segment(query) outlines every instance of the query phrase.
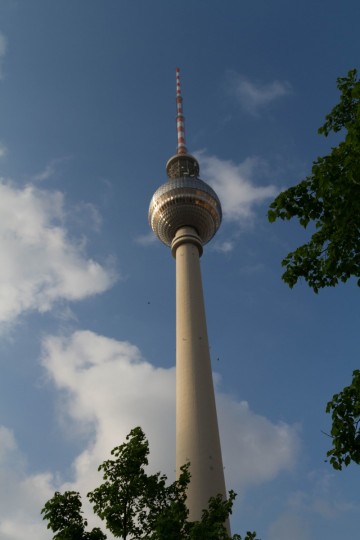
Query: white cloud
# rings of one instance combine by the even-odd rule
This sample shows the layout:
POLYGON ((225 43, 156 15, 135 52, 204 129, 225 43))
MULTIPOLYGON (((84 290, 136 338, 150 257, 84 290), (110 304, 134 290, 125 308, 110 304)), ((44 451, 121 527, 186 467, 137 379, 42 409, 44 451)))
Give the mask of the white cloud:
POLYGON ((8 152, 8 150, 4 143, 0 142, 0 158, 2 158, 6 156, 8 152))
POLYGON ((0 426, 0 465, 3 465, 16 448, 16 444, 14 436, 12 431, 8 429, 3 426, 0 426))
MULTIPOLYGON (((59 405, 61 413, 66 420, 66 429, 78 432, 83 441, 84 431, 88 433, 88 441, 73 463, 73 481, 64 483, 59 482, 57 472, 32 475, 26 475, 26 464, 17 448, 12 433, 5 428, 0 429, 0 534, 2 540, 21 540, 25 530, 27 540, 46 540, 49 536, 39 514, 44 502, 50 498, 55 490, 75 489, 82 493, 85 513, 92 528, 96 524, 86 498, 86 493, 98 485, 100 479, 97 467, 102 461, 110 456, 110 451, 114 446, 122 443, 127 433, 136 425, 141 425, 149 439, 151 469, 166 472, 171 480, 174 476, 175 438, 175 370, 155 367, 143 359, 138 348, 130 343, 117 341, 88 331, 78 331, 67 337, 48 336, 43 342, 42 364, 59 393, 59 405)), ((265 418, 252 412, 247 404, 221 393, 218 398, 218 407, 223 441, 223 452, 229 486, 242 493, 250 486, 270 480, 282 471, 292 467, 296 458, 298 446, 297 429, 285 424, 273 424, 265 418)))
MULTIPOLYGON (((174 467, 175 421, 175 370, 155 367, 144 360, 136 347, 126 342, 121 342, 87 331, 77 331, 69 337, 48 337, 44 342, 43 364, 54 383, 63 394, 62 404, 66 404, 65 412, 73 422, 90 425, 93 432, 92 444, 77 458, 75 468, 77 481, 88 482, 97 466, 112 447, 121 442, 133 426, 141 425, 149 438, 153 467, 172 476, 174 467)), ((239 401, 221 393, 218 398, 220 422, 222 429, 226 466, 231 475, 231 487, 244 490, 248 487, 273 478, 282 470, 288 470, 293 466, 296 458, 299 441, 297 429, 286 424, 274 424, 251 411, 247 403, 239 401), (241 455, 241 466, 239 466, 239 455, 241 455)))
POLYGON ((240 402, 233 397, 220 393, 218 397, 219 424, 222 434, 224 461, 226 467, 229 487, 233 487, 242 494, 249 487, 271 480, 277 476, 281 471, 294 469, 300 444, 297 426, 291 426, 282 422, 275 424, 264 417, 253 412, 246 401, 240 402))
POLYGON ((4 78, 4 76, 2 71, 2 67, 3 59, 6 53, 7 45, 7 41, 3 33, 0 32, 0 80, 4 78))
POLYGON ((156 469, 164 469, 170 474, 173 469, 173 449, 169 449, 168 440, 174 440, 174 399, 175 387, 174 370, 155 367, 143 359, 137 347, 127 342, 121 342, 87 331, 81 331, 73 333, 69 338, 49 337, 44 341, 44 350, 43 363, 50 377, 58 389, 64 392, 65 398, 61 401, 64 405, 63 414, 83 428, 85 424, 93 430, 93 443, 78 458, 75 465, 77 479, 86 479, 115 445, 120 444, 131 429, 137 425, 141 425, 149 438, 152 448, 153 464, 156 469), (167 442, 165 451, 163 446, 164 438, 167 442))
POLYGON ((76 225, 77 229, 79 228, 84 230, 85 232, 91 230, 98 232, 100 231, 102 223, 102 217, 100 213, 96 207, 91 203, 85 202, 83 201, 71 207, 67 214, 67 219, 70 225, 76 225))
POLYGON ((54 161, 51 161, 51 162, 47 164, 45 168, 41 172, 33 176, 34 181, 43 181, 47 180, 54 175, 56 170, 54 161))
POLYGON ((243 162, 238 165, 230 160, 223 160, 215 156, 209 156, 203 151, 197 153, 201 166, 201 171, 209 184, 213 187, 220 199, 225 220, 251 224, 254 217, 254 208, 270 198, 274 197, 279 190, 274 185, 260 186, 255 185, 254 179, 263 176, 267 176, 267 168, 266 164, 263 160, 256 156, 246 158, 243 162))
POLYGON ((226 240, 221 242, 219 241, 215 242, 214 246, 213 244, 213 249, 221 253, 227 253, 231 252, 234 248, 234 242, 230 240, 226 240))
POLYGON ((52 495, 54 491, 52 475, 47 473, 32 475, 27 475, 25 471, 25 460, 18 448, 12 431, 0 425, 0 540, 22 540, 26 538, 30 540, 47 540, 48 535, 40 517, 40 511, 44 504, 52 495))
POLYGON ((359 503, 349 500, 345 493, 345 498, 334 484, 335 480, 335 474, 320 469, 305 476, 304 480, 308 482, 306 491, 302 490, 298 490, 283 498, 285 509, 270 525, 268 529, 268 540, 287 540, 290 538, 296 540, 312 540, 318 537, 314 531, 316 530, 318 523, 323 523, 330 530, 333 524, 337 527, 337 520, 340 516, 344 516, 344 520, 356 520, 359 512, 359 503))
POLYGON ((77 242, 69 238, 65 225, 66 218, 63 195, 58 192, 40 190, 30 185, 24 188, 17 188, 10 183, 3 181, 0 185, 0 246, 1 254, 0 277, 0 324, 12 323, 22 312, 32 310, 43 312, 48 311, 60 300, 78 300, 103 291, 109 288, 115 280, 115 272, 86 256, 84 249, 84 240, 77 242))
POLYGON ((274 101, 291 93, 291 84, 286 81, 281 81, 275 80, 268 83, 256 83, 244 76, 235 72, 228 72, 228 84, 229 92, 236 97, 242 108, 248 113, 255 114, 261 109, 267 106, 274 101))
POLYGON ((308 478, 310 488, 306 491, 297 491, 292 494, 288 501, 288 507, 293 511, 300 513, 316 514, 326 519, 333 519, 343 514, 351 512, 358 512, 358 505, 350 500, 344 499, 337 491, 334 486, 334 474, 326 472, 322 471, 312 471, 308 478))
POLYGON ((157 242, 158 240, 155 234, 152 231, 146 234, 140 235, 139 236, 135 238, 136 243, 145 246, 151 245, 157 242))
POLYGON ((63 157, 59 158, 56 158, 49 161, 49 162, 42 171, 34 175, 31 179, 35 182, 40 182, 45 181, 49 179, 56 174, 57 168, 58 165, 70 159, 70 157, 63 157))

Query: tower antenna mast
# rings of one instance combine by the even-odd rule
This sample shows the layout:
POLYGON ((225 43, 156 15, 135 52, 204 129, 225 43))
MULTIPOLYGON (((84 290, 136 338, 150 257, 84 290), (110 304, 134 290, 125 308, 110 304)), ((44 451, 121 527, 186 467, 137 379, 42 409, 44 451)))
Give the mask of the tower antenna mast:
POLYGON ((182 104, 183 100, 181 93, 180 76, 180 69, 176 67, 176 92, 177 114, 176 118, 177 130, 177 154, 187 154, 187 150, 185 140, 185 126, 183 112, 182 104))

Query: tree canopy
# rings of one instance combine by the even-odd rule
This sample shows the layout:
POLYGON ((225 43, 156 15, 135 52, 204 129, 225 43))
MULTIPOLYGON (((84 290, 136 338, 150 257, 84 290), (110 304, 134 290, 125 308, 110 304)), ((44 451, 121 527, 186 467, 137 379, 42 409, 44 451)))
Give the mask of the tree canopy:
POLYGON ((332 427, 331 431, 332 443, 332 449, 326 452, 334 469, 341 470, 343 465, 347 466, 352 462, 360 465, 360 370, 354 370, 352 383, 346 387, 339 393, 334 395, 331 401, 327 404, 326 411, 332 415, 332 427))
POLYGON ((74 491, 68 491, 63 494, 59 492, 55 492, 54 496, 47 502, 42 510, 43 518, 48 521, 47 528, 54 532, 53 540, 106 540, 106 536, 98 527, 89 532, 85 531, 87 524, 87 520, 83 518, 81 510, 82 506, 80 494, 74 491))
MULTIPOLYGON (((351 277, 358 278, 356 284, 360 285, 360 82, 354 68, 346 76, 337 79, 337 86, 340 91, 340 101, 326 117, 325 123, 319 128, 318 133, 326 137, 331 133, 344 133, 344 139, 324 157, 320 157, 313 163, 312 174, 296 185, 279 194, 271 204, 268 214, 269 221, 273 223, 276 219, 289 220, 295 217, 305 229, 310 222, 315 225, 315 231, 308 242, 286 256, 282 263, 286 269, 282 279, 292 288, 302 276, 316 293, 323 287, 336 285, 340 282, 345 282, 351 277)), ((354 370, 352 383, 337 394, 327 403, 326 412, 332 414, 332 426, 331 430, 332 448, 326 453, 334 469, 341 470, 343 465, 347 466, 352 462, 360 464, 360 370, 354 370)))
POLYGON ((319 128, 318 133, 327 137, 332 132, 344 132, 344 140, 334 147, 328 155, 318 158, 313 162, 312 173, 298 184, 279 194, 271 204, 268 214, 269 221, 273 222, 277 219, 287 220, 297 218, 301 226, 305 228, 312 222, 316 228, 309 241, 288 254, 281 263, 286 270, 281 278, 292 288, 303 277, 316 293, 323 287, 334 286, 340 282, 345 282, 351 277, 359 278, 356 284, 360 285, 360 82, 357 76, 357 71, 353 68, 346 77, 337 78, 337 86, 341 94, 339 102, 326 117, 324 125, 319 128))
MULTIPOLYGON (((103 483, 87 495, 96 514, 104 521, 107 529, 116 538, 127 540, 205 540, 242 540, 240 535, 229 536, 226 526, 236 494, 230 490, 228 500, 223 500, 220 495, 210 499, 208 508, 204 509, 201 520, 192 522, 188 518, 188 510, 186 506, 186 490, 190 480, 189 463, 182 467, 178 480, 168 485, 166 475, 159 473, 148 475, 145 468, 148 464, 149 445, 144 433, 140 427, 136 427, 128 435, 125 443, 113 449, 111 453, 114 458, 105 461, 98 467, 103 474, 103 483)), ((106 540, 106 535, 98 528, 94 528, 90 532, 86 532, 87 521, 82 515, 82 504, 79 492, 68 491, 63 494, 56 492, 42 509, 43 519, 48 521, 47 527, 55 533, 52 540, 106 540)), ((244 540, 256 540, 256 533, 248 531, 244 540)))

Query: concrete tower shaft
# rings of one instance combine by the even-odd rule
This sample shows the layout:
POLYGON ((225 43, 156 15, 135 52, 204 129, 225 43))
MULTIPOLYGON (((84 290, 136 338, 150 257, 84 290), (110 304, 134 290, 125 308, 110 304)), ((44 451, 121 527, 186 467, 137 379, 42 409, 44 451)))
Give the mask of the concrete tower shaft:
POLYGON ((200 255, 202 251, 201 240, 192 227, 185 227, 178 230, 172 244, 172 250, 176 260, 176 469, 178 474, 183 463, 190 462, 191 479, 187 497, 190 519, 196 520, 200 519, 203 509, 207 508, 210 497, 219 494, 226 498, 226 492, 219 434, 207 330, 200 264, 200 255))
POLYGON ((200 265, 200 258, 205 244, 215 235, 221 223, 222 215, 220 201, 214 190, 199 177, 199 165, 196 159, 187 153, 180 86, 180 74, 177 68, 176 75, 177 128, 178 139, 177 154, 170 159, 166 166, 168 181, 158 188, 152 198, 149 209, 149 224, 160 240, 171 248, 172 253, 176 260, 176 465, 178 474, 182 465, 190 461, 191 478, 187 494, 187 503, 191 520, 199 520, 211 497, 220 494, 225 498, 226 494, 209 349, 200 265))

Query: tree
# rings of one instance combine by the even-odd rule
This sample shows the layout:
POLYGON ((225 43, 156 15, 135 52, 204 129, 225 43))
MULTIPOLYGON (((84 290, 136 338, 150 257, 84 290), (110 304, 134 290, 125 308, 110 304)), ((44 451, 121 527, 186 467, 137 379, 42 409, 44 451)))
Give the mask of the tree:
POLYGON ((149 445, 142 428, 138 427, 131 431, 127 438, 127 442, 113 449, 111 453, 116 459, 105 461, 99 468, 103 473, 103 478, 105 482, 88 495, 90 502, 93 503, 94 512, 105 521, 107 527, 115 537, 126 538, 148 538, 153 531, 160 527, 164 528, 166 522, 171 521, 179 534, 187 518, 186 500, 185 491, 190 477, 187 466, 183 467, 180 478, 168 487, 166 483, 167 477, 158 473, 148 476, 144 470, 148 463, 149 445))
MULTIPOLYGON (((137 427, 132 430, 126 438, 126 442, 112 450, 113 459, 106 460, 98 469, 103 472, 103 483, 87 495, 93 506, 94 511, 105 523, 107 528, 115 538, 126 540, 210 540, 242 540, 239 535, 229 536, 225 524, 232 510, 235 493, 230 490, 228 500, 223 500, 221 496, 210 498, 208 509, 204 509, 201 520, 193 522, 188 520, 188 510, 186 506, 186 490, 190 480, 189 463, 183 466, 178 480, 168 485, 166 476, 159 473, 148 475, 145 470, 148 464, 149 444, 141 428, 137 427)), ((66 492, 62 494, 57 492, 45 505, 42 511, 44 519, 48 521, 47 527, 55 533, 52 540, 105 540, 106 536, 98 528, 86 533, 87 520, 82 517, 80 494, 76 492, 66 492)), ((256 540, 256 533, 248 532, 243 540, 256 540)))
POLYGON ((106 536, 100 529, 95 528, 90 532, 86 532, 87 520, 83 518, 81 509, 82 505, 79 492, 68 491, 63 494, 55 492, 54 496, 47 502, 41 512, 44 520, 48 520, 48 528, 54 532, 53 540, 106 540, 106 536))
MULTIPOLYGON (((339 102, 326 117, 324 125, 319 128, 318 133, 326 137, 331 133, 344 133, 344 139, 324 157, 320 157, 313 163, 312 174, 296 185, 279 194, 271 204, 268 213, 268 220, 273 223, 276 219, 289 220, 295 217, 305 229, 311 222, 315 226, 315 231, 308 242, 287 255, 281 265, 286 268, 282 278, 292 288, 302 276, 317 294, 322 287, 338 285, 339 281, 345 282, 351 277, 358 278, 356 285, 360 285, 360 82, 357 76, 357 70, 349 70, 347 77, 337 78, 337 86, 341 93, 339 102)), ((332 400, 327 403, 326 412, 332 414, 332 424, 331 435, 333 442, 332 449, 327 452, 331 465, 338 470, 352 462, 360 464, 360 438, 359 427, 360 405, 360 381, 359 370, 353 372, 353 382, 339 393, 334 395, 332 400)))
POLYGON ((326 137, 332 132, 345 132, 344 140, 331 150, 330 154, 313 161, 312 174, 298 184, 279 194, 271 204, 268 214, 269 221, 273 223, 276 219, 289 220, 297 217, 301 226, 305 228, 312 222, 316 228, 308 242, 287 255, 282 262, 282 266, 286 268, 282 278, 292 288, 302 276, 316 293, 323 287, 336 285, 340 281, 345 282, 352 276, 358 278, 357 284, 360 285, 360 82, 357 78, 357 70, 349 71, 347 77, 337 78, 337 86, 341 93, 340 101, 326 117, 324 125, 317 131, 326 137))
POLYGON ((341 470, 343 465, 348 466, 352 460, 355 463, 360 464, 360 370, 354 370, 352 383, 346 387, 339 393, 334 395, 331 401, 327 403, 326 412, 332 413, 332 423, 331 436, 333 440, 333 448, 326 453, 334 469, 341 470))

